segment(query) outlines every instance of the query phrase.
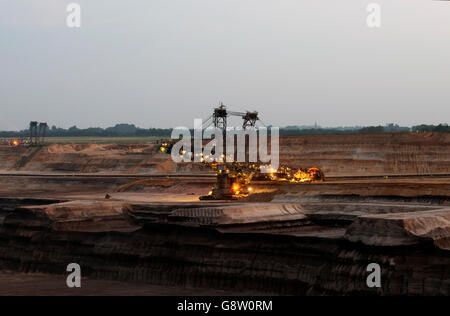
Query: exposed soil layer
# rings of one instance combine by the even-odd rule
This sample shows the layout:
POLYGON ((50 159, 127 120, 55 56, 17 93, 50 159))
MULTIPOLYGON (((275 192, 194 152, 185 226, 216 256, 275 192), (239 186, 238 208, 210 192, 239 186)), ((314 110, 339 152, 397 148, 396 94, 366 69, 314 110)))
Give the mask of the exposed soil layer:
POLYGON ((136 287, 136 283, 182 288, 212 289, 229 293, 253 293, 299 295, 450 295, 449 209, 439 199, 420 202, 372 197, 359 200, 354 197, 311 196, 293 203, 212 203, 190 202, 168 203, 143 203, 125 199, 113 201, 76 201, 51 204, 45 201, 31 207, 27 201, 16 200, 16 209, 11 210, 11 200, 6 200, 7 208, 1 208, 2 218, 0 229, 0 269, 23 273, 42 273, 62 276, 68 263, 76 262, 82 266, 83 276, 91 280, 106 280, 130 283, 130 291, 142 292, 136 287), (380 264, 382 271, 382 287, 378 289, 367 288, 367 265, 373 262, 380 264))
POLYGON ((214 182, 205 169, 189 164, 176 165, 153 144, 119 145, 52 145, 40 148, 0 148, 0 294, 63 295, 116 294, 120 295, 203 294, 370 295, 450 295, 450 176, 449 136, 441 134, 385 134, 377 135, 315 136, 281 137, 281 163, 293 166, 318 166, 325 170, 328 180, 322 183, 300 184, 261 181, 252 183, 255 194, 237 201, 199 201, 199 196, 207 194, 214 182), (66 266, 77 262, 82 268, 83 286, 81 293, 65 288, 66 266), (370 262, 381 265, 381 288, 369 288, 366 283, 370 262), (332 176, 359 176, 336 178, 332 176))
MULTIPOLYGON (((422 134, 400 133, 392 134, 281 136, 280 141, 280 163, 294 168, 315 166, 324 170, 326 176, 358 175, 427 174, 448 173, 450 169, 450 135, 437 133, 422 134)), ((148 144, 53 144, 41 148, 9 147, 0 147, 0 170, 9 171, 77 173, 93 173, 104 172, 111 173, 140 174, 202 172, 209 171, 199 164, 174 164, 168 155, 158 152, 158 145, 148 144)))
POLYGON ((342 175, 400 174, 447 173, 450 169, 450 134, 431 133, 427 134, 417 134, 402 133, 396 134, 346 135, 317 135, 280 137, 280 159, 283 164, 296 166, 297 165, 314 166, 321 167, 327 176, 342 175))

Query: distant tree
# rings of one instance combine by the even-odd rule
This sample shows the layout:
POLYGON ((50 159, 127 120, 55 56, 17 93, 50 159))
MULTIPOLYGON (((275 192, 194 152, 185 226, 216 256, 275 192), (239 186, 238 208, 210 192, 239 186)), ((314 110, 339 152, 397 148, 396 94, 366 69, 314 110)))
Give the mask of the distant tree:
MULTIPOLYGON (((343 134, 350 134, 363 133, 367 134, 376 133, 385 133, 420 132, 433 132, 450 133, 450 128, 448 124, 430 125, 424 125, 413 126, 412 128, 399 126, 398 124, 391 123, 384 126, 354 127, 342 127, 328 128, 300 126, 290 126, 286 128, 280 128, 280 135, 320 135, 343 134)), ((76 125, 67 129, 59 128, 53 125, 46 135, 50 137, 116 137, 140 137, 155 136, 163 138, 171 136, 172 129, 149 128, 147 129, 139 128, 132 124, 116 124, 115 126, 107 128, 94 127, 85 129, 79 129, 76 125)), ((29 130, 27 128, 21 131, 0 131, 0 138, 17 137, 25 138, 29 136, 29 130)))

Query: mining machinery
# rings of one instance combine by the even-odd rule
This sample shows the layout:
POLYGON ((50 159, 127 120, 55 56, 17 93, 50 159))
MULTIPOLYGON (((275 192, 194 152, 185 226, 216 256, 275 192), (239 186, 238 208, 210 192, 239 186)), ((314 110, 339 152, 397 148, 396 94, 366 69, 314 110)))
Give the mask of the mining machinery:
POLYGON ((227 118, 230 116, 235 116, 243 118, 243 124, 242 126, 244 130, 248 129, 250 127, 256 128, 257 121, 259 121, 264 125, 260 119, 257 111, 249 111, 243 112, 229 111, 226 106, 222 103, 220 103, 219 107, 215 108, 212 115, 204 121, 204 126, 209 127, 212 123, 215 128, 221 129, 225 132, 227 128, 227 118), (209 125, 208 123, 211 119, 211 123, 209 125))
POLYGON ((48 128, 48 124, 44 122, 39 123, 36 121, 31 121, 29 127, 30 131, 29 140, 29 145, 32 146, 36 146, 44 144, 45 140, 46 132, 48 128))
POLYGON ((260 170, 260 166, 257 164, 234 162, 223 163, 212 165, 212 169, 216 169, 216 174, 217 180, 209 194, 205 196, 201 196, 199 200, 233 200, 243 196, 246 196, 252 193, 253 189, 250 185, 253 177, 256 175, 261 175, 260 170))
MULTIPOLYGON (((295 183, 305 183, 322 181, 326 180, 324 174, 320 169, 315 167, 307 169, 295 169, 288 167, 281 167, 277 169, 262 170, 265 166, 258 162, 230 162, 226 161, 220 162, 208 162, 207 159, 202 159, 202 163, 206 164, 216 171, 217 180, 209 194, 205 196, 200 197, 201 200, 232 200, 249 195, 254 191, 250 185, 252 180, 283 181, 287 181, 295 183)), ((258 122, 265 126, 261 120, 258 112, 252 111, 241 112, 229 111, 222 102, 218 107, 214 108, 212 115, 204 121, 202 128, 205 129, 212 125, 217 129, 222 130, 225 136, 227 128, 227 120, 229 116, 237 116, 243 119, 242 127, 244 130, 253 129, 257 129, 256 124, 258 122)), ((177 140, 167 140, 161 142, 159 150, 170 155, 173 146, 177 140)), ((224 137, 224 150, 226 147, 226 137, 224 137)), ((180 155, 184 154, 180 150, 180 155)))
MULTIPOLYGON (((262 168, 268 168, 260 163, 248 162, 236 162, 223 162, 212 164, 212 168, 217 170, 217 181, 214 185, 212 191, 206 196, 199 197, 203 200, 227 200, 234 199, 251 194, 253 189, 250 185, 252 179, 275 181, 306 182, 324 181, 325 177, 322 171, 318 168, 301 169, 295 170, 288 167, 283 167, 271 170, 265 170, 262 173, 262 168)), ((265 126, 262 122, 257 111, 237 112, 228 110, 222 102, 219 107, 215 108, 211 118, 215 128, 222 129, 226 133, 228 116, 240 116, 243 120, 243 129, 246 130, 250 128, 255 129, 258 121, 265 126)), ((224 148, 226 148, 226 137, 224 137, 224 148)))
MULTIPOLYGON (((202 129, 205 129, 213 125, 217 129, 223 130, 224 136, 227 129, 228 117, 231 116, 241 117, 243 120, 242 129, 247 130, 250 128, 256 128, 256 124, 258 121, 265 126, 260 119, 257 111, 249 111, 243 112, 229 111, 226 106, 222 102, 218 107, 213 109, 213 114, 203 121, 202 129)), ((160 145, 158 149, 162 152, 170 154, 173 146, 178 140, 160 140, 156 142, 160 145)), ((224 149, 226 144, 224 143, 224 149)), ((227 140, 224 138, 225 142, 227 140)))
POLYGON ((17 147, 22 146, 27 144, 27 140, 26 140, 22 138, 16 138, 14 139, 0 139, 0 146, 17 147))

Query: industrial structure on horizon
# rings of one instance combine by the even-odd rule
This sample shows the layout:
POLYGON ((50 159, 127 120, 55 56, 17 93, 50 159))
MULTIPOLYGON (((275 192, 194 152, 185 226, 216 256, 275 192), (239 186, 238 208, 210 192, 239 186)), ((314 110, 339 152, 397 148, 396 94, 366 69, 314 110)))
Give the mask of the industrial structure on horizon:
MULTIPOLYGON (((215 161, 209 163, 207 157, 202 157, 202 163, 206 164, 211 168, 216 171, 217 180, 209 194, 205 196, 200 197, 201 200, 231 200, 246 196, 254 192, 250 184, 253 179, 265 180, 272 181, 306 182, 325 181, 324 173, 318 168, 314 167, 310 168, 298 168, 282 167, 275 169, 268 166, 269 170, 263 170, 268 168, 260 162, 238 162, 225 159, 221 162, 215 161)), ((234 111, 229 111, 223 103, 220 103, 219 107, 213 109, 213 114, 204 121, 202 128, 205 129, 213 125, 215 128, 223 131, 224 136, 226 135, 228 124, 227 120, 229 116, 237 116, 243 119, 242 127, 244 130, 253 129, 257 129, 256 124, 258 121, 265 126, 262 122, 257 111, 238 112, 234 111)), ((172 148, 177 140, 165 140, 161 142, 160 151, 171 155, 172 148)), ((226 153, 226 137, 224 137, 223 147, 226 153)), ((181 149, 180 155, 184 154, 187 150, 181 149)))

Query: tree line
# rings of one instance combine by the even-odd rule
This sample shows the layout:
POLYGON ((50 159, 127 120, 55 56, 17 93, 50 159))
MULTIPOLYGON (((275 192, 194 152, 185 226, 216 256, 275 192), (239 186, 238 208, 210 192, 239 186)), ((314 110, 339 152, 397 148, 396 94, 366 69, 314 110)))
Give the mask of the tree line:
MULTIPOLYGON (((450 128, 448 124, 430 125, 421 125, 410 127, 402 127, 396 124, 390 124, 383 126, 353 127, 339 127, 333 128, 311 127, 297 127, 293 126, 284 128, 280 128, 280 135, 309 135, 318 134, 322 135, 341 134, 365 134, 388 133, 415 132, 435 132, 450 133, 450 128)), ((46 131, 46 137, 147 137, 151 136, 164 137, 170 137, 172 129, 152 128, 139 128, 132 124, 118 124, 113 127, 103 128, 91 128, 81 129, 75 126, 65 129, 53 126, 46 131)), ((29 136, 29 130, 25 129, 21 131, 0 131, 0 138, 25 138, 29 136)))

